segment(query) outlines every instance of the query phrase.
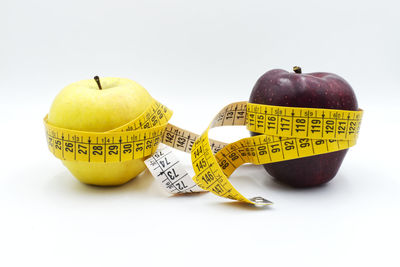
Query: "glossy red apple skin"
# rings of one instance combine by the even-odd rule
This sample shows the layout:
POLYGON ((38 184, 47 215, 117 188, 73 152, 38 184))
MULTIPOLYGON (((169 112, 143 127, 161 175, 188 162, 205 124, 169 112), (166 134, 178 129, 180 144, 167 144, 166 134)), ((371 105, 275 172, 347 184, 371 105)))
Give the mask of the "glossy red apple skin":
MULTIPOLYGON (((355 94, 352 88, 344 79, 337 75, 330 73, 316 72, 318 73, 301 73, 289 72, 279 69, 275 69, 267 72, 258 79, 252 91, 249 102, 254 103, 280 106, 299 107, 350 110, 358 110, 358 105, 355 94)), ((294 187, 311 187, 320 185, 329 181, 336 175, 347 152, 347 150, 340 151, 314 156, 285 161, 267 164, 262 165, 271 176, 284 183, 294 187)), ((254 136, 258 133, 250 133, 254 136)))

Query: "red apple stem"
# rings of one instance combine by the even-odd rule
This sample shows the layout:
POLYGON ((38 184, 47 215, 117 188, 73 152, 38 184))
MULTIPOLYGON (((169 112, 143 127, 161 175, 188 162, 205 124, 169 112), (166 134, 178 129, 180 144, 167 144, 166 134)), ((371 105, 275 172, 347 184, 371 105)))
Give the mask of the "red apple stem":
POLYGON ((101 85, 99 76, 95 76, 94 79, 96 82, 100 90, 102 90, 102 86, 101 85))
POLYGON ((294 72, 300 74, 302 73, 302 71, 301 67, 297 66, 294 66, 293 69, 294 72))

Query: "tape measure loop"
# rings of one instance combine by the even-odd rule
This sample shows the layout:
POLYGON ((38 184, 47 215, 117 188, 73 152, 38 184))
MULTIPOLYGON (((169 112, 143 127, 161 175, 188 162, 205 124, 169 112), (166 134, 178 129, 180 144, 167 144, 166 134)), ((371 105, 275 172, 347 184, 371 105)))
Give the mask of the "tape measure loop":
POLYGON ((51 152, 59 159, 73 161, 96 162, 118 162, 149 157, 145 162, 152 173, 169 193, 179 193, 196 192, 205 190, 225 198, 237 200, 259 206, 269 205, 271 202, 261 197, 246 198, 232 186, 228 178, 236 169, 245 163, 263 164, 311 156, 346 149, 356 144, 362 117, 362 110, 356 111, 284 107, 254 104, 243 101, 227 105, 216 115, 202 135, 198 135, 168 123, 173 112, 160 103, 154 100, 147 110, 134 120, 113 130, 101 133, 80 131, 59 128, 49 124, 46 116, 44 121, 48 146, 51 152), (230 144, 210 139, 207 133, 212 128, 232 125, 246 126, 249 131, 260 133, 261 135, 244 138, 230 144), (164 147, 157 149, 160 143, 191 154, 192 165, 195 172, 193 179, 178 165, 179 161, 164 147))
POLYGON ((199 186, 220 196, 257 205, 272 204, 268 202, 260 202, 261 198, 245 198, 228 182, 228 177, 240 166, 245 163, 264 164, 322 154, 345 149, 355 145, 361 121, 362 111, 351 111, 303 108, 282 107, 241 102, 237 102, 224 107, 215 117, 208 128, 194 144, 192 152, 192 164, 196 174, 194 179, 199 186), (208 138, 208 133, 211 128, 229 125, 245 125, 250 131, 261 133, 261 135, 245 138, 225 146, 213 155, 208 138))

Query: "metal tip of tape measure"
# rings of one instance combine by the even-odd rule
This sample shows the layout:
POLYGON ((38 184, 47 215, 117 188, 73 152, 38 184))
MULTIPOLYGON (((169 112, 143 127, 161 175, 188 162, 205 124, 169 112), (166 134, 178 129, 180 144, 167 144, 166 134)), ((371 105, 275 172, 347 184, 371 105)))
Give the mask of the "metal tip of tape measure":
POLYGON ((262 197, 257 196, 259 197, 255 197, 248 199, 253 202, 254 202, 254 206, 259 207, 266 207, 264 206, 272 204, 274 203, 262 197))

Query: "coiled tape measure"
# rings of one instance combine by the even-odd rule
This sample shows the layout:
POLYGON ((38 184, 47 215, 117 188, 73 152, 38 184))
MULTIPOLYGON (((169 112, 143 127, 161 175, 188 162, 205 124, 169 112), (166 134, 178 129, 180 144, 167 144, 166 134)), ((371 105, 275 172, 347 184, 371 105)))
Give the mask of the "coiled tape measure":
POLYGON ((241 102, 229 104, 218 113, 201 136, 168 123, 173 113, 167 107, 154 100, 147 110, 135 120, 108 132, 86 132, 59 128, 48 123, 46 115, 44 121, 49 150, 59 159, 73 161, 96 162, 117 162, 143 158, 149 170, 164 189, 173 194, 204 191, 209 191, 219 196, 260 206, 271 204, 271 202, 261 197, 246 198, 237 191, 227 178, 240 166, 245 163, 264 164, 327 153, 345 149, 355 145, 360 128, 363 111, 284 107, 241 102), (210 128, 233 125, 246 126, 248 130, 262 135, 244 138, 229 144, 207 138, 210 128), (195 175, 192 179, 168 147, 190 153, 195 175), (161 143, 170 146, 159 145, 161 143))

